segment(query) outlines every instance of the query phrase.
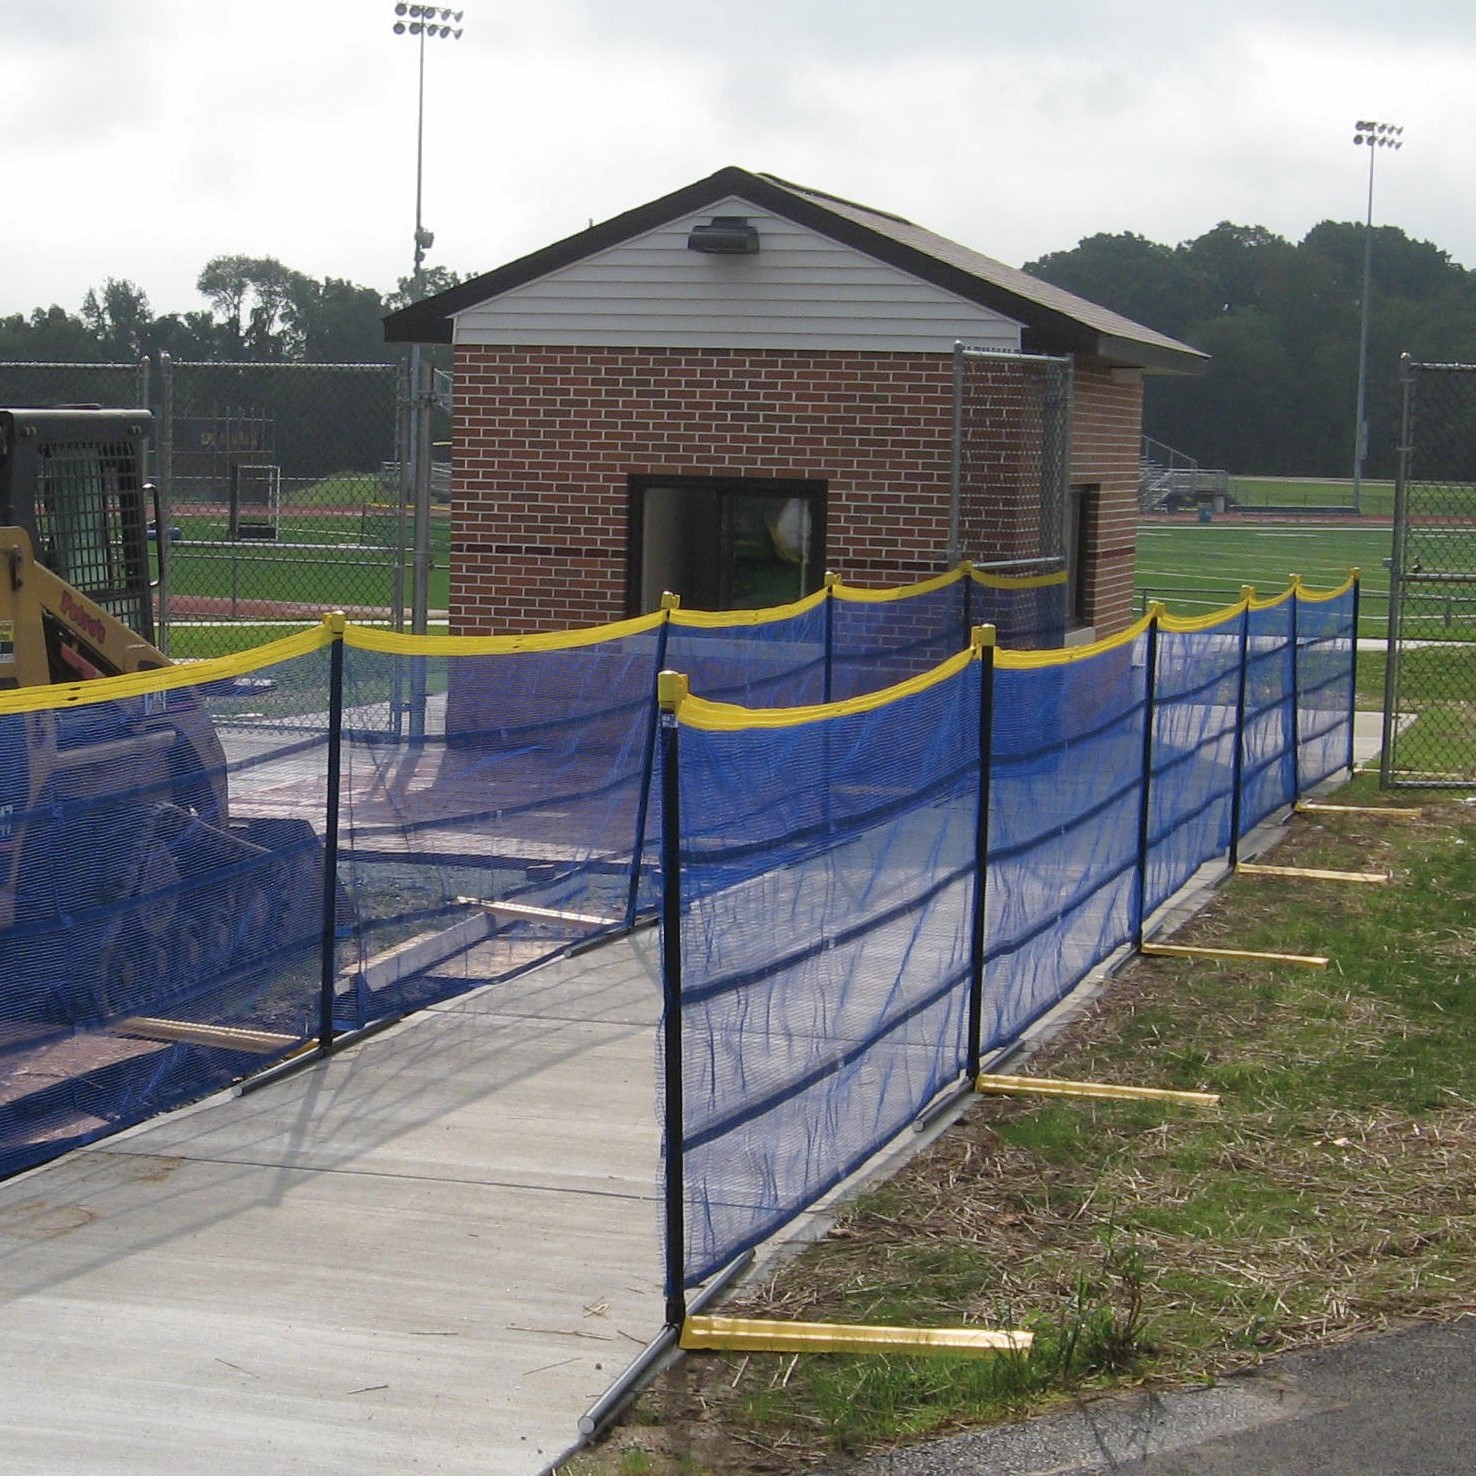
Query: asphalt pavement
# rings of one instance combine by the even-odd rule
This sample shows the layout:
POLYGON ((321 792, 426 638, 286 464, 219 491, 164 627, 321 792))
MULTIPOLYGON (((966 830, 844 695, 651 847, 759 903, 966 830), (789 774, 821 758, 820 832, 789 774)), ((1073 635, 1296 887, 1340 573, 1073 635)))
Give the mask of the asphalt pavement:
POLYGON ((1122 1471, 1141 1476, 1465 1476, 1476 1470, 1476 1318, 1468 1316, 1456 1322, 1418 1326, 1267 1361, 1259 1370, 1212 1385, 1175 1391, 1130 1393, 1082 1401, 1068 1411, 1030 1421, 980 1430, 843 1468, 848 1476, 1069 1476, 1122 1471))

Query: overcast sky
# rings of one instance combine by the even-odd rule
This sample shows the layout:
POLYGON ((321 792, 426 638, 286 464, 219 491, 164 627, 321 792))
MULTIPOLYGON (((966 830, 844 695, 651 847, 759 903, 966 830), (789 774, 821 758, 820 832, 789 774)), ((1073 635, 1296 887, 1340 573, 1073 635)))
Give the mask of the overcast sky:
MULTIPOLYGON (((437 237, 427 262, 477 274, 731 164, 771 173, 895 212, 1015 266, 1099 232, 1131 231, 1174 245, 1229 219, 1298 239, 1320 219, 1363 219, 1369 155, 1352 144, 1353 122, 1364 115, 1405 125, 1405 149, 1377 154, 1375 223, 1395 224, 1476 268, 1476 0, 1235 0, 745 0, 465 0, 462 38, 426 44, 424 221, 437 237)), ((412 268, 418 42, 393 34, 394 0, 0 0, 0 177, 6 198, 0 237, 0 314, 58 303, 71 312, 110 276, 134 280, 158 313, 205 307, 193 284, 207 260, 222 253, 271 256, 315 277, 338 276, 388 292, 412 268)))

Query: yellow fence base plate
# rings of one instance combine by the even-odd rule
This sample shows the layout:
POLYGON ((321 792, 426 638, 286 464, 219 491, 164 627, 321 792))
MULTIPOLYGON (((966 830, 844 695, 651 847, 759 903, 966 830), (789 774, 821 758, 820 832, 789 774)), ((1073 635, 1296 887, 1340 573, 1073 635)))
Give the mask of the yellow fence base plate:
POLYGON ((490 913, 526 920, 576 924, 593 927, 620 927, 621 919, 544 908, 533 905, 461 896, 455 899, 458 903, 480 907, 490 913))
POLYGON ((1294 807, 1297 813, 1360 815, 1381 816, 1399 818, 1416 818, 1422 813, 1419 808, 1384 806, 1361 806, 1343 805, 1314 802, 1298 802, 1294 807))
POLYGON ((1144 942, 1139 951, 1145 955, 1194 959, 1207 959, 1263 962, 1326 969, 1331 961, 1325 956, 1292 954, 1152 942, 1144 942))
POLYGON ((1392 879, 1388 872, 1356 872, 1242 863, 1236 869, 1238 874, 1250 876, 1273 877, 1368 884, 1386 884, 1392 879))
POLYGON ((272 1054, 303 1045, 302 1037, 274 1032, 151 1017, 129 1017, 111 1027, 119 1033, 154 1040, 183 1042, 260 1054, 272 1054))
POLYGON ((989 1074, 981 1074, 976 1079, 975 1088, 978 1092, 996 1094, 1028 1094, 1106 1099, 1166 1101, 1208 1106, 1219 1105, 1220 1094, 1046 1078, 989 1074))
POLYGON ((914 1328, 897 1326, 855 1325, 771 1321, 713 1316, 691 1316, 683 1323, 679 1343, 685 1350, 754 1351, 805 1353, 944 1353, 978 1355, 1002 1352, 1029 1352, 1034 1335, 1024 1331, 969 1328, 914 1328))

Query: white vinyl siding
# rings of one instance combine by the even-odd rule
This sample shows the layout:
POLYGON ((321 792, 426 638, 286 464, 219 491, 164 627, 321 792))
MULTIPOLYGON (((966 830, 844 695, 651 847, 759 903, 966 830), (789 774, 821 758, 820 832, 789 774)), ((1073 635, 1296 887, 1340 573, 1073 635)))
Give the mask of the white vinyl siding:
POLYGON ((586 258, 458 314, 454 321, 454 342, 468 345, 771 349, 840 351, 947 352, 958 339, 984 348, 1019 349, 1020 324, 825 237, 733 199, 586 258), (747 256, 710 255, 687 249, 690 227, 719 215, 743 215, 759 230, 760 252, 747 256))

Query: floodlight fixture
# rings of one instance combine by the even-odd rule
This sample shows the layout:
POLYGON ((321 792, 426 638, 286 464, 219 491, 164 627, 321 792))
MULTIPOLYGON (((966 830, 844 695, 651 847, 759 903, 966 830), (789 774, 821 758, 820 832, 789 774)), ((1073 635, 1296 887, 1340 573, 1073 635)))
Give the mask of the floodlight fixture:
POLYGON ((1403 147, 1403 126, 1380 121, 1364 119, 1355 122, 1354 145, 1368 148, 1367 212, 1366 216, 1355 420, 1355 445, 1351 502, 1355 513, 1361 512, 1361 495, 1364 465, 1368 447, 1368 430, 1366 416, 1367 361, 1370 315, 1374 178, 1374 161, 1380 148, 1397 150, 1403 147))

